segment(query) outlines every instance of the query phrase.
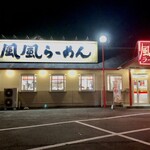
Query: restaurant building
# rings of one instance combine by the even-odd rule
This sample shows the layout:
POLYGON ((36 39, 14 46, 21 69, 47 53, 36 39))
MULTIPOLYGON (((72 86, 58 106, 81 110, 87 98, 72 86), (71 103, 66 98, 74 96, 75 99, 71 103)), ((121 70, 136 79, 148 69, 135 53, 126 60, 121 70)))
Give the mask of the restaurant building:
POLYGON ((144 106, 150 106, 150 98, 149 94, 150 88, 150 73, 148 63, 149 65, 149 45, 144 41, 138 42, 138 49, 130 48, 117 48, 105 47, 105 54, 104 69, 103 67, 101 46, 95 41, 66 41, 44 40, 7 40, 2 39, 0 42, 0 107, 5 109, 12 108, 40 108, 63 107, 103 107, 106 101, 106 106, 110 106, 114 102, 119 104, 121 103, 123 107, 144 106), (103 68, 105 71, 105 91, 106 97, 104 102, 103 95, 103 68))

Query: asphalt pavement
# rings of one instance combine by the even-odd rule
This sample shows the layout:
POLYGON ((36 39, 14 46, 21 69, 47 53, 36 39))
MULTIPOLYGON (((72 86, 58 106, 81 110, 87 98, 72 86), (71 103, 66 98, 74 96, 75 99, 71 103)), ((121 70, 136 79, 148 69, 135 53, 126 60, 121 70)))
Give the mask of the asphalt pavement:
POLYGON ((94 107, 92 108, 54 108, 40 109, 18 110, 4 110, 0 111, 0 150, 42 150, 46 149, 59 150, 75 150, 79 149, 86 150, 150 150, 150 108, 140 108, 134 109, 119 107, 114 109, 108 108, 94 107))

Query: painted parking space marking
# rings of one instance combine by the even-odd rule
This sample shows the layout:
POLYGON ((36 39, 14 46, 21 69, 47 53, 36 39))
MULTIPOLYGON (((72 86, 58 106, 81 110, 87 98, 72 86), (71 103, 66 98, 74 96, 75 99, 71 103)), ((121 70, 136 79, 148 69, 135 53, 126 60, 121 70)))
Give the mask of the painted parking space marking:
POLYGON ((30 150, 41 150, 53 148, 64 146, 68 145, 81 143, 91 141, 105 138, 115 136, 112 134, 107 135, 100 136, 89 138, 78 140, 66 142, 57 144, 44 146, 35 148, 27 149, 30 150))
POLYGON ((51 126, 55 125, 66 124, 76 122, 74 121, 65 121, 63 122, 50 123, 44 124, 32 125, 26 126, 16 127, 8 128, 0 129, 0 132, 4 131, 15 130, 23 129, 34 128, 40 127, 51 126))
POLYGON ((80 121, 85 121, 83 122, 88 121, 86 122, 90 121, 94 121, 105 120, 115 119, 122 118, 131 117, 145 115, 150 115, 150 113, 140 113, 136 114, 125 115, 115 116, 102 118, 95 118, 91 119, 79 120, 80 121))
POLYGON ((134 133, 137 132, 150 130, 150 128, 147 128, 135 130, 123 132, 118 133, 107 130, 102 128, 96 127, 95 126, 84 123, 78 121, 76 122, 89 127, 95 129, 106 132, 112 134, 116 136, 118 136, 131 140, 138 142, 143 144, 148 145, 150 146, 150 143, 148 142, 147 142, 133 138, 122 134, 134 133))
POLYGON ((100 120, 98 121, 104 120, 108 120, 122 118, 126 118, 130 117, 146 115, 150 115, 150 113, 135 113, 137 114, 123 115, 115 116, 111 117, 97 118, 85 119, 79 120, 65 121, 53 123, 42 124, 34 125, 24 126, 20 127, 16 127, 0 129, 0 133, 1 132, 12 130, 17 130, 41 127, 51 126, 67 124, 72 123, 76 123, 90 128, 105 132, 107 135, 96 136, 94 137, 87 138, 71 141, 69 141, 61 143, 53 144, 40 147, 32 148, 28 150, 41 150, 53 148, 60 147, 67 145, 75 144, 80 143, 91 141, 92 141, 100 139, 108 138, 110 137, 117 136, 133 141, 150 146, 150 143, 145 141, 141 140, 125 135, 126 134, 133 133, 137 133, 143 131, 149 131, 150 129, 150 128, 145 128, 134 130, 127 131, 116 133, 118 132, 115 132, 91 125, 85 122, 91 121, 95 121, 100 120))
POLYGON ((78 140, 66 142, 57 144, 44 146, 35 148, 27 149, 30 150, 41 150, 53 148, 60 147, 68 145, 81 143, 95 140, 106 138, 114 136, 119 136, 127 139, 130 140, 141 143, 142 144, 144 144, 150 146, 150 143, 148 142, 147 142, 137 139, 124 135, 122 134, 133 133, 143 131, 145 131, 150 130, 150 128, 147 128, 135 130, 129 131, 118 133, 103 129, 103 128, 96 127, 92 125, 91 125, 78 121, 75 122, 88 127, 91 128, 101 131, 109 133, 108 135, 99 136, 95 137, 89 138, 78 140))
POLYGON ((110 134, 116 135, 116 133, 114 132, 103 129, 92 125, 89 125, 89 124, 78 121, 75 122, 85 126, 98 130, 109 133, 110 134))
POLYGON ((131 117, 145 115, 150 115, 150 113, 135 113, 137 114, 123 115, 110 117, 98 118, 85 119, 79 120, 65 121, 53 123, 40 124, 36 125, 32 125, 26 126, 16 127, 6 128, 0 129, 0 132, 12 130, 26 129, 31 128, 35 128, 39 127, 50 126, 64 124, 72 123, 77 121, 82 122, 94 121, 107 120, 122 118, 131 117))
MULTIPOLYGON (((57 144, 53 145, 49 145, 47 146, 41 147, 30 149, 31 150, 38 150, 47 149, 59 147, 67 145, 80 143, 94 140, 101 139, 114 136, 119 136, 127 139, 130 140, 141 143, 142 144, 144 144, 150 146, 150 143, 148 142, 147 142, 137 139, 124 135, 123 134, 133 133, 137 132, 150 130, 150 128, 139 129, 135 130, 129 131, 118 133, 114 132, 101 128, 91 125, 87 124, 88 123, 84 123, 80 121, 75 121, 75 122, 88 127, 98 130, 109 133, 109 135, 100 136, 91 138, 81 139, 83 140, 78 140, 67 142, 57 144)), ((100 118, 99 119, 99 120, 104 119, 109 119, 120 118, 122 117, 121 116, 114 116, 116 117, 100 118)), ((126 115, 122 116, 123 117, 126 117, 137 116, 137 114, 132 114, 134 115, 126 115)), ((92 120, 90 119, 91 120, 87 119, 89 120, 87 121, 93 121, 93 118, 92 120)), ((86 121, 88 120, 82 120, 82 121, 86 121)), ((148 113, 146 113, 146 114, 150 114, 148 113)), ((144 114, 145 116, 145 112, 144 114)))

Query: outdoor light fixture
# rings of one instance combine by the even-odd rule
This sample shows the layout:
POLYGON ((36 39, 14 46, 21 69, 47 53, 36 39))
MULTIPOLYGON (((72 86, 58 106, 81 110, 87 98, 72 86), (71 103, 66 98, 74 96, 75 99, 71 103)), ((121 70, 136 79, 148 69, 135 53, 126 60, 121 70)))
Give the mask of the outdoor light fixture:
POLYGON ((104 43, 108 42, 107 41, 107 37, 105 35, 101 35, 103 36, 100 36, 99 40, 102 46, 102 72, 103 86, 102 94, 103 96, 103 104, 105 108, 106 106, 106 97, 105 84, 105 69, 104 60, 105 62, 104 58, 105 54, 104 56, 104 43))
POLYGON ((101 43, 106 43, 107 41, 107 37, 104 35, 102 35, 102 37, 101 35, 99 39, 101 43))
POLYGON ((45 70, 39 70, 39 74, 41 77, 45 77, 47 75, 47 71, 45 70))
POLYGON ((6 70, 6 76, 9 77, 13 77, 15 73, 14 70, 6 70))
POLYGON ((75 77, 77 74, 76 70, 69 70, 68 73, 69 77, 75 77))

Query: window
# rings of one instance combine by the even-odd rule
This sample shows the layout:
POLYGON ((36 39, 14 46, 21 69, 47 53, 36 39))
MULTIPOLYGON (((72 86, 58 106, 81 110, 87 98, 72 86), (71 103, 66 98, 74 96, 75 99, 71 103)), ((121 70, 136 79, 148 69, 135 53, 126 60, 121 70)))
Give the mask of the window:
POLYGON ((21 90, 24 91, 36 91, 36 76, 34 75, 22 75, 21 78, 21 90))
POLYGON ((80 75, 79 80, 79 91, 94 91, 95 90, 94 87, 95 89, 94 84, 94 75, 80 75))
POLYGON ((108 75, 107 78, 107 90, 113 91, 113 89, 117 84, 118 88, 118 89, 122 90, 123 86, 122 88, 122 76, 120 75, 108 75))
POLYGON ((51 75, 50 78, 50 86, 51 84, 50 89, 52 91, 65 91, 66 89, 66 76, 64 75, 51 75))

